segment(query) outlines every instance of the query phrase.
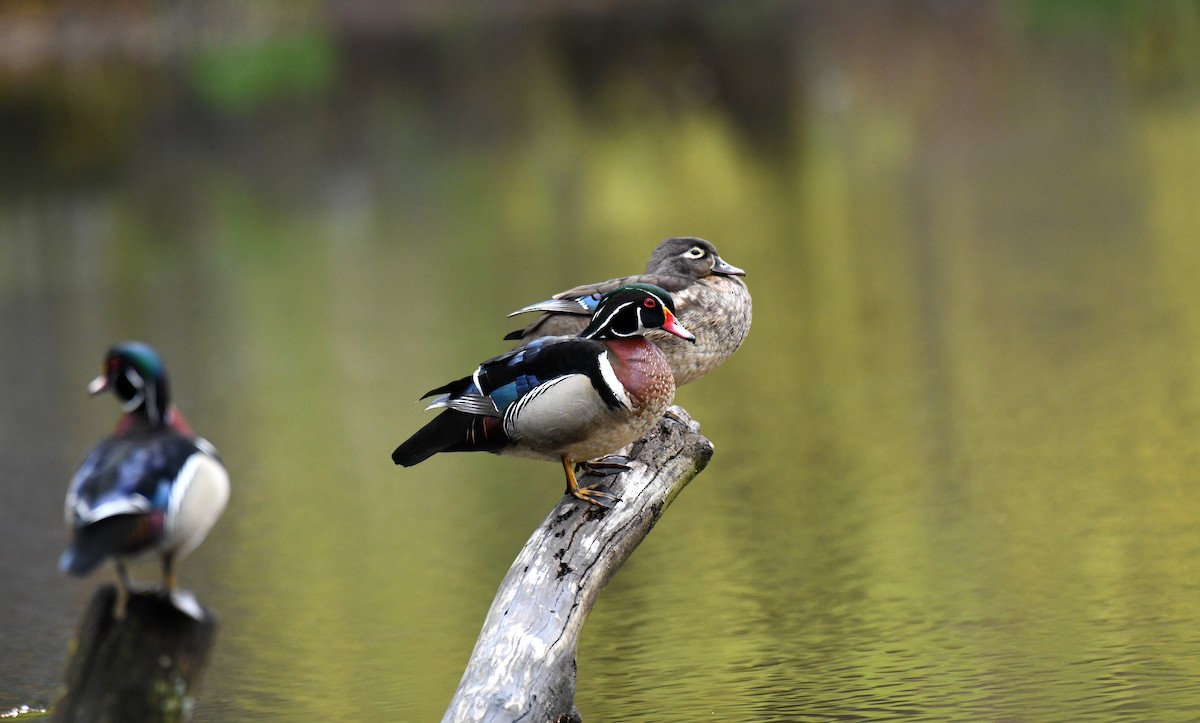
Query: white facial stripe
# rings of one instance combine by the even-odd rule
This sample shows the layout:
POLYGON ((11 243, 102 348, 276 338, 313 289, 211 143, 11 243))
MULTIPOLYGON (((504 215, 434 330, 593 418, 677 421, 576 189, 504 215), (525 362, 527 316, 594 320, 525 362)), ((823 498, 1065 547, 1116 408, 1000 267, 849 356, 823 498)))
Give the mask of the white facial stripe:
POLYGON ((122 403, 122 411, 127 412, 132 411, 142 404, 146 397, 146 386, 144 381, 138 373, 130 367, 125 370, 125 376, 136 391, 132 398, 122 403))
MULTIPOLYGON (((634 302, 625 302, 612 311, 597 328, 602 329, 607 327, 615 316, 623 309, 634 302)), ((620 336, 629 336, 627 335, 623 335, 617 334, 620 336)))

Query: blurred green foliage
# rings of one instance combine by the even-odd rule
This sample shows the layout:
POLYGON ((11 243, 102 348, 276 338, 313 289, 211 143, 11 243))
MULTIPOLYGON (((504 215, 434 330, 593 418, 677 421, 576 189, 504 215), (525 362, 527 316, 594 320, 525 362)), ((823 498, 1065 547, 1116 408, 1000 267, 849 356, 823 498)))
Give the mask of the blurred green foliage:
POLYGON ((336 52, 332 41, 326 34, 315 32, 268 38, 258 43, 204 49, 191 60, 189 76, 198 94, 216 108, 229 111, 245 111, 281 100, 309 97, 328 89, 336 74, 336 52))

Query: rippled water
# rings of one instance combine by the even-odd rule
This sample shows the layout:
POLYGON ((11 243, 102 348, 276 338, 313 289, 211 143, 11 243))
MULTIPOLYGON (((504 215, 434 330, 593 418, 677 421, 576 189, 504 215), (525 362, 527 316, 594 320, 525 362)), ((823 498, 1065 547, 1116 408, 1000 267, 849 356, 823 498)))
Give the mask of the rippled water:
POLYGON ((427 417, 415 397, 503 348, 504 313, 568 285, 638 270, 656 241, 670 234, 704 235, 749 275, 756 321, 746 345, 729 364, 678 394, 717 452, 602 595, 580 642, 578 705, 587 721, 986 720, 1191 720, 1200 708, 1200 504, 1195 493, 1200 445, 1200 206, 1200 93, 1196 13, 1188 7, 1073 3, 881 5, 845 9, 750 4, 737 23, 718 4, 689 16, 566 18, 425 30, 380 41, 351 28, 317 55, 317 82, 247 111, 222 94, 220 65, 155 75, 146 98, 128 92, 134 71, 119 63, 97 73, 109 95, 60 89, 70 117, 126 119, 99 129, 103 153, 48 131, 0 200, 0 579, 0 709, 50 701, 69 635, 94 585, 57 576, 62 491, 85 449, 115 421, 114 405, 83 394, 110 341, 139 336, 163 350, 185 415, 220 448, 236 483, 230 511, 182 571, 182 581, 221 614, 222 629, 199 701, 197 720, 437 720, 454 690, 498 581, 530 531, 559 497, 561 482, 553 464, 452 454, 404 471, 390 465, 389 450, 427 417))

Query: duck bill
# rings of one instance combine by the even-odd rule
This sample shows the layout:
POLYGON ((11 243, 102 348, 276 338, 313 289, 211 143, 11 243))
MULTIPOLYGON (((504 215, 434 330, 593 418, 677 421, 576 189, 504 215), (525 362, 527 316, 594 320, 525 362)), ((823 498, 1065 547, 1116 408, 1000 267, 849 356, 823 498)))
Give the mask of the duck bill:
POLYGON ((94 396, 101 393, 107 389, 108 385, 108 379, 106 373, 98 376, 89 383, 87 387, 87 390, 90 395, 94 396))
POLYGON ((680 323, 674 314, 664 307, 663 310, 665 318, 662 328, 665 331, 686 340, 695 343, 696 337, 680 323))
POLYGON ((714 274, 730 276, 745 276, 745 271, 738 267, 732 265, 726 262, 718 256, 715 258, 715 262, 712 272, 714 274))

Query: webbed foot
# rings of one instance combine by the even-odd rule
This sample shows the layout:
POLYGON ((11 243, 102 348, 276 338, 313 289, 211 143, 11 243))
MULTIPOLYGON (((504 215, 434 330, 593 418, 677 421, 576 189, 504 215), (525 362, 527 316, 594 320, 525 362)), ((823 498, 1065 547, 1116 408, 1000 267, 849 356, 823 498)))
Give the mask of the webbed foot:
POLYGON ((622 501, 606 485, 600 482, 597 482, 586 486, 580 485, 574 490, 570 491, 570 495, 605 509, 611 509, 616 503, 622 501))
POLYGON ((567 483, 566 493, 577 498, 591 503, 606 509, 613 507, 621 499, 613 494, 606 484, 597 482, 586 485, 579 485, 570 460, 565 454, 561 459, 567 483))

